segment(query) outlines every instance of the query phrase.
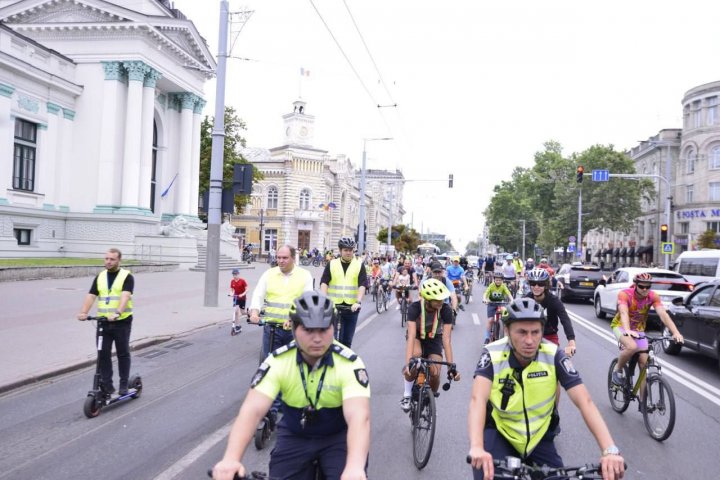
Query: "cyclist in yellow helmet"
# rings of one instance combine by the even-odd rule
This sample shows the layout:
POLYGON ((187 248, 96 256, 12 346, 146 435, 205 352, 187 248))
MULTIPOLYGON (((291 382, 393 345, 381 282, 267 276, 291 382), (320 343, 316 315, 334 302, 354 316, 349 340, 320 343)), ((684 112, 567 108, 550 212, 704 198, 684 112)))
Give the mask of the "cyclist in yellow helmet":
MULTIPOLYGON (((450 292, 444 284, 436 279, 432 278, 423 282, 420 288, 420 300, 412 303, 408 308, 407 339, 403 373, 405 382, 404 393, 400 405, 404 412, 409 412, 412 388, 417 372, 409 367, 410 358, 420 357, 438 361, 442 361, 444 352, 446 362, 453 363, 453 353, 451 343, 452 321, 453 316, 451 307, 443 301, 450 296, 450 292)), ((440 381, 440 365, 431 365, 429 383, 433 391, 437 392, 440 381)), ((453 375, 456 381, 460 379, 459 373, 454 370, 453 375)))

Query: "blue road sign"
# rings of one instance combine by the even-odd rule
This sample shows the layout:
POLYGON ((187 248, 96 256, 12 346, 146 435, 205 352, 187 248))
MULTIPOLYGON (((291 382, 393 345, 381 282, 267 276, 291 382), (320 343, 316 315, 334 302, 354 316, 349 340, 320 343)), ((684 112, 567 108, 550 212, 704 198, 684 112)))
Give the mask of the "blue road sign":
POLYGON ((609 181, 609 171, 607 170, 593 170, 592 173, 592 181, 604 182, 609 181))
POLYGON ((569 252, 574 252, 575 250, 575 244, 572 243, 568 245, 567 250, 569 252))
POLYGON ((672 242, 661 242, 662 252, 664 254, 674 254, 674 243, 672 242))

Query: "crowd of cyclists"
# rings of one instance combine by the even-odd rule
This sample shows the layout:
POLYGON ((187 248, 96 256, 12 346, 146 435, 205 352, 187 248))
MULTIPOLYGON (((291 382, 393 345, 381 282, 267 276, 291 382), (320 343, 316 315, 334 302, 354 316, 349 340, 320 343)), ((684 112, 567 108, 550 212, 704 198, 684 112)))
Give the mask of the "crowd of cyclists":
MULTIPOLYGON (((277 411, 282 412, 276 448, 271 452, 270 478, 316 478, 313 473, 321 469, 326 479, 365 479, 370 437, 370 379, 361 358, 350 349, 365 291, 382 296, 405 289, 410 292, 402 370, 403 386, 400 408, 408 413, 418 373, 412 359, 421 358, 448 363, 448 377, 458 382, 461 378, 453 363, 452 334, 462 293, 470 298, 473 281, 485 286, 481 301, 487 305, 485 330, 478 340, 481 352, 474 374, 468 421, 470 448, 468 458, 475 479, 493 479, 494 459, 517 456, 525 463, 561 467, 563 462, 552 441, 561 431, 557 405, 562 387, 579 411, 601 450, 599 466, 604 479, 623 478, 625 463, 571 359, 577 351, 573 326, 564 305, 552 291, 554 271, 546 258, 522 260, 517 252, 499 258, 488 254, 472 266, 464 256, 449 257, 447 266, 431 255, 357 255, 354 239, 345 236, 338 243, 339 252, 301 251, 299 257, 321 259, 324 268, 318 292, 309 285, 309 272, 294 264, 295 248, 283 246, 278 252, 278 266, 264 273, 250 303, 250 321, 258 323, 261 307, 267 322, 281 322, 285 332, 270 346, 265 333, 263 347, 267 359, 258 368, 231 432, 224 458, 213 470, 213 478, 226 479, 246 472, 240 461, 257 422, 271 409, 273 422, 277 422, 277 411), (559 332, 561 325, 565 341, 561 343, 559 332)), ((619 357, 624 362, 642 347, 644 321, 651 306, 655 306, 677 342, 684 340, 649 289, 650 279, 640 274, 632 287, 620 294, 620 308, 612 329, 626 350, 619 357)), ((428 382, 433 392, 438 392, 441 365, 430 364, 428 382)), ((612 378, 621 383, 622 368, 612 378)), ((237 275, 232 292, 237 296, 237 275)))

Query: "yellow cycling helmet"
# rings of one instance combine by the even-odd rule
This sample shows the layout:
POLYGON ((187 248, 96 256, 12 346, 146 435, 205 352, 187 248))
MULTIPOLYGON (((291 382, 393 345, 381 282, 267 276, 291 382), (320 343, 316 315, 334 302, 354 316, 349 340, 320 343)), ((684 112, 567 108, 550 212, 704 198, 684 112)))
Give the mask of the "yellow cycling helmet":
POLYGON ((458 261, 458 262, 460 261, 460 257, 459 256, 455 256, 455 258, 454 256, 452 260, 453 262, 458 261))
POLYGON ((420 288, 420 294, 425 301, 438 300, 444 300, 450 296, 450 292, 444 284, 444 283, 433 278, 424 281, 420 288))

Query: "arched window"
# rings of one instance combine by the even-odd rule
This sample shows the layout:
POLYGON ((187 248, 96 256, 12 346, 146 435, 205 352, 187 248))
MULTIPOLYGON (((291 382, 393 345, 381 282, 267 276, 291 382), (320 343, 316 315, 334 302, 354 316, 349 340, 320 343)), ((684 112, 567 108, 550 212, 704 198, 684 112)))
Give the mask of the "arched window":
POLYGON ((715 169, 720 169, 720 146, 716 146, 712 148, 710 155, 710 161, 709 168, 714 170, 715 169))
POLYGON ((272 186, 268 188, 267 195, 267 209, 278 209, 278 190, 276 186, 272 186))
POLYGON ((299 199, 299 208, 302 210, 309 210, 310 208, 310 201, 311 199, 310 192, 308 189, 304 189, 300 192, 299 199))
POLYGON ((686 162, 687 162, 686 174, 690 174, 694 173, 695 169, 696 153, 694 149, 690 149, 687 153, 687 158, 686 162))

